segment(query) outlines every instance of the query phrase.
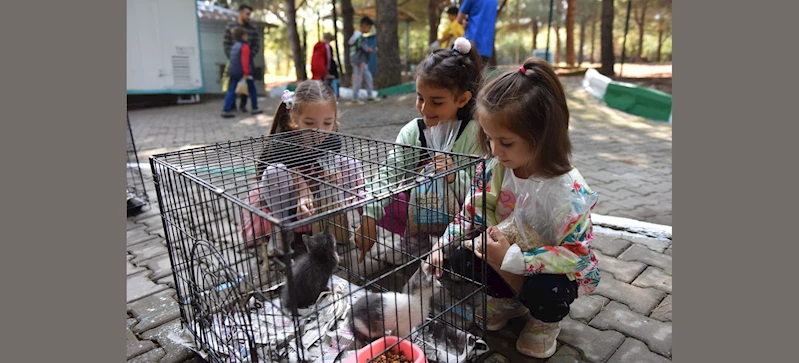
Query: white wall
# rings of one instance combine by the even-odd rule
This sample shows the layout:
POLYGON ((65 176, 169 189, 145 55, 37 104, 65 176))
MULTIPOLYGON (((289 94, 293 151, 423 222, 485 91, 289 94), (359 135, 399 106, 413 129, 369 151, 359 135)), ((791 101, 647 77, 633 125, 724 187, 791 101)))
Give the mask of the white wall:
POLYGON ((129 94, 168 93, 202 93, 203 84, 195 0, 127 0, 127 89, 129 94))

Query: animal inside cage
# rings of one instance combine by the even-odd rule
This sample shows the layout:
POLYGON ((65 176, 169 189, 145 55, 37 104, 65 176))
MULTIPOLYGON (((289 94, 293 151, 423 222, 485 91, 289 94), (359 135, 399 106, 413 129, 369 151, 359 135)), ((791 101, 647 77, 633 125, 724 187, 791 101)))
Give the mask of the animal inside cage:
MULTIPOLYGON (((433 149, 401 145, 331 132, 302 130, 156 155, 150 158, 184 327, 192 335, 195 348, 215 362, 359 362, 398 350, 413 362, 422 354, 430 362, 457 363, 474 360, 488 349, 483 339, 485 327, 479 316, 485 316, 485 270, 456 273, 444 263, 445 278, 438 280, 421 267, 446 226, 455 219, 473 181, 485 180, 485 175, 474 175, 483 159, 473 155, 437 153, 433 149), (371 206, 400 211, 382 218, 375 228, 376 233, 365 259, 361 263, 355 241, 367 234, 357 233, 365 209, 371 206), (447 170, 434 171, 430 161, 448 160, 447 170)), ((479 230, 464 237, 486 243, 479 230)))
POLYGON ((133 137, 129 116, 127 117, 127 142, 126 146, 127 156, 126 172, 127 186, 126 190, 127 200, 127 211, 128 215, 133 215, 138 214, 149 201, 149 199, 146 191, 136 148, 133 137))

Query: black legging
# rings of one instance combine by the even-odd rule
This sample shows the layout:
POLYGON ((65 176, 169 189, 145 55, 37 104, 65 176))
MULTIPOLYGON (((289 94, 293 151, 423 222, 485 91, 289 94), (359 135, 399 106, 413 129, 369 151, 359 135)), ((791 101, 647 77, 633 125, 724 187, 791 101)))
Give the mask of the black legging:
MULTIPOLYGON (((571 304, 577 297, 578 285, 576 281, 570 281, 565 275, 553 274, 536 274, 526 278, 518 295, 519 301, 530 310, 533 317, 544 322, 551 323, 560 321, 569 314, 571 304)), ((452 252, 449 259, 450 267, 454 272, 475 280, 479 280, 479 275, 484 262, 470 250, 461 246, 452 252)), ((497 298, 510 298, 516 295, 513 290, 504 280, 490 265, 486 264, 487 278, 485 282, 488 295, 497 298)))

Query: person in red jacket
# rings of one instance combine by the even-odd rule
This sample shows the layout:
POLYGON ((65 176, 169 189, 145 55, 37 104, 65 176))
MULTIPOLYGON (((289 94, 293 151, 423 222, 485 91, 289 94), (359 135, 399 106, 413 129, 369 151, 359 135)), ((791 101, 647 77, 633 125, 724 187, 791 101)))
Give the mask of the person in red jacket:
POLYGON ((330 43, 335 38, 331 33, 325 33, 322 39, 314 45, 311 61, 312 80, 323 80, 326 84, 328 80, 333 78, 329 71, 332 58, 332 50, 330 43))

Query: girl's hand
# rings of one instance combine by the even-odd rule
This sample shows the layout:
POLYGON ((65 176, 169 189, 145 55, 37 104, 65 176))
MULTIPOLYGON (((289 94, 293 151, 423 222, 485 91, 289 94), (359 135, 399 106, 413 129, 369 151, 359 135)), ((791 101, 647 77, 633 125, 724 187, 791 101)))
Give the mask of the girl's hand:
POLYGON ((505 255, 510 247, 510 244, 506 237, 494 226, 488 228, 486 235, 486 251, 483 253, 477 251, 473 251, 476 256, 486 261, 497 270, 502 265, 505 255))
POLYGON ((432 274, 438 279, 442 278, 442 273, 441 265, 443 258, 442 246, 441 242, 437 242, 431 249, 431 254, 427 256, 426 263, 424 267, 427 272, 432 274))
MULTIPOLYGON (((434 167, 437 172, 444 172, 449 170, 453 168, 455 164, 452 159, 445 155, 438 155, 433 159, 434 167)), ((454 173, 447 175, 446 179, 448 183, 454 183, 456 175, 454 173)))
POLYGON ((358 259, 358 263, 362 263, 365 258, 365 254, 371 249, 375 242, 376 238, 376 222, 374 218, 365 215, 361 217, 361 225, 355 230, 355 241, 357 248, 361 251, 358 259))
POLYGON ((305 219, 311 217, 313 214, 313 199, 309 196, 305 196, 298 199, 297 215, 297 219, 305 219))

